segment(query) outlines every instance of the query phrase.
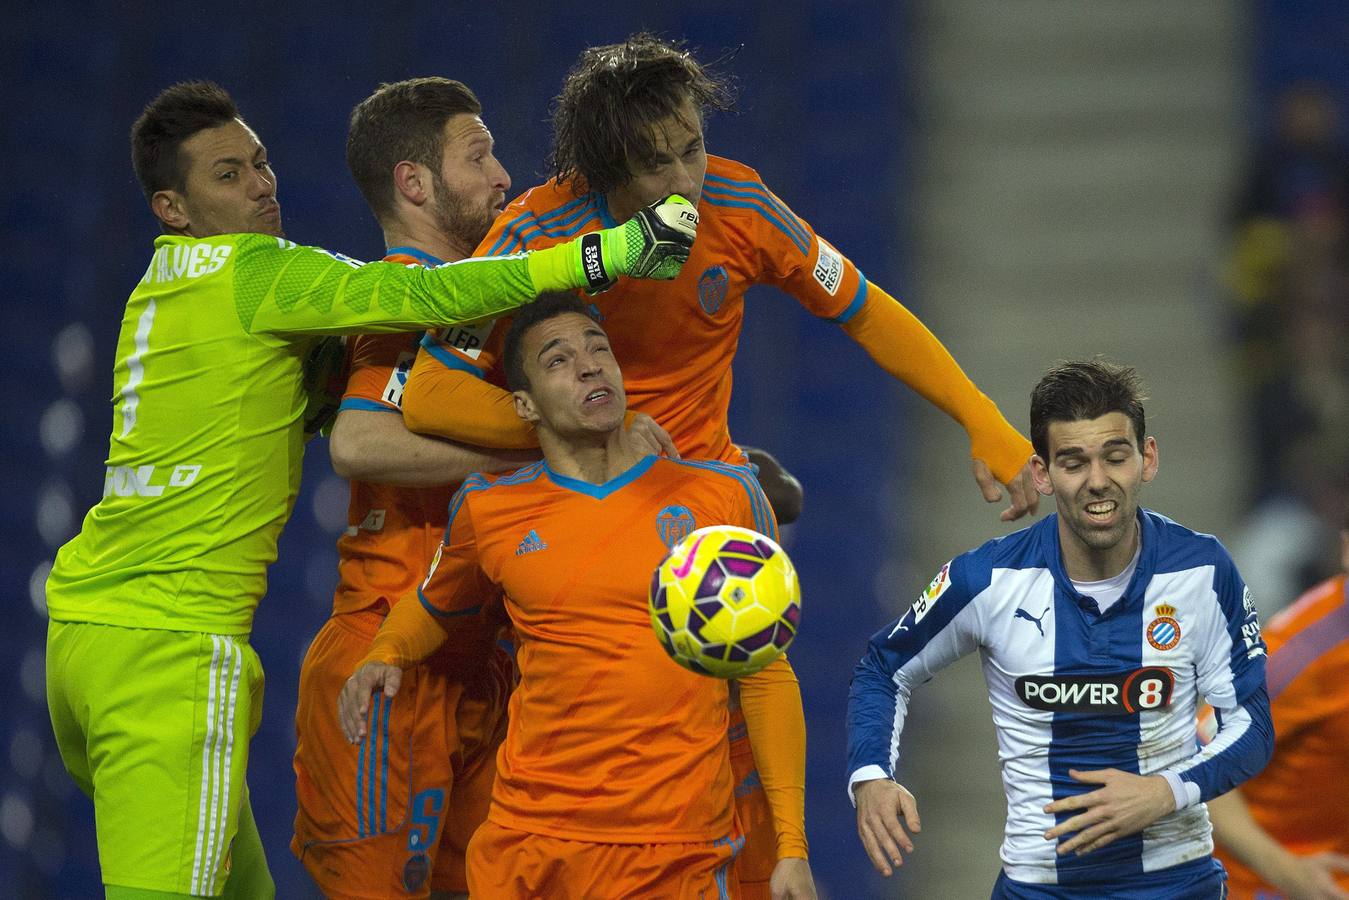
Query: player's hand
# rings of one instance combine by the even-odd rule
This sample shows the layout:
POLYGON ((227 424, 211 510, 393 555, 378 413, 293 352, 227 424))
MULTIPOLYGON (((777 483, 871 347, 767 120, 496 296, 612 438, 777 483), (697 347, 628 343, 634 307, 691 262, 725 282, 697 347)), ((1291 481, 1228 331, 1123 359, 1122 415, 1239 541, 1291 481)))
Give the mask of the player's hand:
POLYGON ((341 690, 338 701, 338 717, 344 734, 349 742, 355 744, 365 737, 367 720, 372 693, 380 689, 387 698, 395 696, 401 684, 402 671, 399 667, 383 663, 373 662, 364 665, 349 678, 341 690))
POLYGON ((664 455, 672 459, 680 459, 679 453, 667 432, 646 413, 634 413, 625 425, 622 439, 635 454, 640 456, 653 455, 664 455))
POLYGON ((770 888, 772 900, 817 900, 817 893, 808 860, 801 858, 783 858, 776 863, 770 879, 770 888))
POLYGON ((922 830, 914 796, 904 787, 889 779, 877 779, 858 783, 854 787, 854 796, 856 800, 858 832, 867 853, 877 871, 887 877, 904 862, 902 853, 913 853, 914 845, 904 827, 915 833, 922 830))
POLYGON ((1349 856, 1332 852, 1324 852, 1306 856, 1290 856, 1285 870, 1277 878, 1269 877, 1270 882, 1291 900, 1349 900, 1349 892, 1337 887, 1335 874, 1349 872, 1349 856))
POLYGON ((306 441, 318 434, 328 435, 340 405, 346 384, 346 347, 345 338, 341 336, 328 336, 320 339, 313 345, 302 366, 304 391, 306 395, 306 404, 303 415, 303 428, 306 441))
POLYGON ((1070 776, 1082 783, 1102 785, 1097 790, 1058 800, 1043 808, 1046 813, 1079 812, 1047 831, 1044 836, 1046 840, 1056 840, 1067 833, 1078 832, 1073 837, 1057 846, 1057 853, 1062 856, 1072 852, 1081 855, 1109 844, 1115 840, 1138 832, 1175 809, 1175 801, 1169 783, 1160 775, 1142 776, 1112 768, 1090 771, 1069 770, 1070 776))
MULTIPOLYGON (((1038 511, 1039 495, 1034 488, 1031 476, 1031 467, 1028 461, 1012 480, 1005 485, 1010 504, 1000 515, 1001 521, 1007 522, 1014 521, 1028 514, 1035 515, 1038 511)), ((973 474, 985 500, 990 503, 998 503, 1002 498, 1002 487, 994 476, 986 462, 980 459, 973 459, 973 474)))
POLYGON ((590 259, 582 258, 592 290, 608 287, 619 274, 635 278, 666 280, 675 279, 689 256, 695 239, 699 217, 696 208, 681 196, 674 194, 639 210, 623 225, 597 232, 601 239, 601 268, 607 270, 608 278, 603 278, 597 283, 591 276, 590 259))

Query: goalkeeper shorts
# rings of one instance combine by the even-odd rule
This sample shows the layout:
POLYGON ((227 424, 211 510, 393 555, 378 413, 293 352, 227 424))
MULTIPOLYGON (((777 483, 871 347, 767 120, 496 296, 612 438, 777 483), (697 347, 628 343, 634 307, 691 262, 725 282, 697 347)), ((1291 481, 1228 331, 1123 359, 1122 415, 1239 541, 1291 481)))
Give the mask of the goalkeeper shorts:
POLYGON ((65 767, 95 806, 97 843, 104 884, 213 897, 221 892, 231 869, 231 850, 245 801, 249 741, 260 721, 263 687, 262 665, 245 637, 85 623, 50 621, 47 642, 47 700, 56 739, 65 767))

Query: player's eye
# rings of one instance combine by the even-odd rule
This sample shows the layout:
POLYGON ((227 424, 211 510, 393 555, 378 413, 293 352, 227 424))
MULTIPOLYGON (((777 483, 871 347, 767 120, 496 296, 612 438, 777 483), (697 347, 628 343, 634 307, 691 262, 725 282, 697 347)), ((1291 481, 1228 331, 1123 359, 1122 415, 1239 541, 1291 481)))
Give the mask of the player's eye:
POLYGON ((237 173, 231 169, 218 174, 219 181, 230 180, 234 178, 237 173))

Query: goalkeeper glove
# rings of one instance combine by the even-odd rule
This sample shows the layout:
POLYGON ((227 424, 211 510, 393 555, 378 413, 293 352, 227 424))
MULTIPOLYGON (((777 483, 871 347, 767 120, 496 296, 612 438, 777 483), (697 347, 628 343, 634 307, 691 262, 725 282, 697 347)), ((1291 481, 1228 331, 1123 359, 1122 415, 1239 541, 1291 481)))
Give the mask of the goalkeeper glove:
POLYGON ((303 428, 306 440, 318 434, 328 436, 346 388, 346 341, 342 336, 329 336, 317 340, 307 355, 302 367, 306 404, 303 416, 303 428))
POLYGON ((698 214, 695 207, 680 195, 672 195, 641 209, 623 225, 586 234, 580 239, 529 254, 529 270, 536 291, 543 292, 581 287, 593 294, 611 287, 620 276, 666 280, 675 278, 690 254, 698 223, 698 214))

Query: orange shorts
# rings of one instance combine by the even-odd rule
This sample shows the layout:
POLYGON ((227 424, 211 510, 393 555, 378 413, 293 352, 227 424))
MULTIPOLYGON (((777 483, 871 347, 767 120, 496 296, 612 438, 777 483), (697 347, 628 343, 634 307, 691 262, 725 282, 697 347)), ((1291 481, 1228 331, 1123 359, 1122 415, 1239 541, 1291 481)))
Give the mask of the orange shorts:
POLYGON ((358 745, 348 744, 337 721, 336 704, 340 689, 366 652, 384 614, 370 610, 331 617, 314 639, 302 665, 297 716, 298 743, 294 761, 299 806, 291 848, 329 898, 427 897, 429 890, 463 892, 467 887, 464 858, 469 838, 486 817, 495 771, 495 753, 506 731, 506 706, 514 676, 512 660, 497 647, 489 660, 468 666, 440 653, 406 673, 395 698, 374 697, 367 737, 358 745))
POLYGON ((740 887, 742 900, 771 900, 770 881, 777 859, 777 850, 775 826, 749 742, 743 714, 737 709, 730 712, 729 740, 737 821, 745 837, 744 849, 736 856, 733 871, 740 887))
POLYGON ((594 843, 562 839, 511 829, 488 821, 474 834, 468 852, 469 895, 496 900, 624 900, 738 900, 741 896, 729 870, 743 839, 736 833, 713 842, 636 844, 594 843))

